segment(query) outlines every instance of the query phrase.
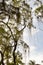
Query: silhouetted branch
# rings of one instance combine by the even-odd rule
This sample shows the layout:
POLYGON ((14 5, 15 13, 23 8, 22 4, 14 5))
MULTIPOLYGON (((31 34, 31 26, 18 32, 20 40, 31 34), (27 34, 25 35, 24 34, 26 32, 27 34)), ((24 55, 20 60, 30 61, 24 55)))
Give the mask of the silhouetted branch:
POLYGON ((0 50, 1 58, 1 64, 4 65, 4 61, 3 63, 4 59, 4 55, 0 50))
POLYGON ((15 56, 15 52, 17 45, 17 40, 15 40, 13 33, 11 29, 5 22, 1 21, 0 22, 1 22, 7 26, 11 33, 11 35, 14 41, 14 46, 13 55, 14 61, 14 65, 16 65, 16 63, 15 60, 16 62, 15 56))

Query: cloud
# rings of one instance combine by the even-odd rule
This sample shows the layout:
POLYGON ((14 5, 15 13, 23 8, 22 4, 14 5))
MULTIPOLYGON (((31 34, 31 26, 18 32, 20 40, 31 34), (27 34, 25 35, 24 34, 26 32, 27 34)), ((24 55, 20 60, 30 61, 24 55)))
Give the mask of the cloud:
MULTIPOLYGON (((24 41, 27 43, 29 43, 30 48, 30 52, 29 59, 31 60, 35 60, 37 62, 35 63, 40 63, 42 65, 41 62, 43 59, 43 53, 39 52, 36 51, 37 47, 36 44, 35 46, 33 40, 31 43, 31 39, 29 42, 29 31, 27 27, 24 31, 23 36, 24 41)), ((32 28, 32 32, 31 30, 32 34, 31 32, 32 36, 37 35, 35 34, 39 32, 39 29, 36 29, 32 28)))
POLYGON ((41 64, 42 59, 43 61, 43 54, 41 53, 42 54, 37 54, 35 60, 36 58, 36 63, 40 63, 41 64))
POLYGON ((30 46, 30 52, 34 52, 36 48, 34 45, 32 46, 30 46))
POLYGON ((30 56, 29 60, 30 59, 31 60, 35 60, 36 65, 38 63, 42 65, 42 62, 41 62, 43 59, 43 53, 38 53, 36 52, 35 54, 35 49, 33 54, 31 51, 30 56))
POLYGON ((33 35, 34 35, 38 32, 40 31, 37 29, 32 28, 31 33, 33 35))
POLYGON ((36 51, 37 47, 38 46, 31 45, 30 47, 30 51, 29 60, 34 60, 36 64, 38 63, 42 65, 42 62, 41 62, 43 59, 43 52, 38 52, 36 51))

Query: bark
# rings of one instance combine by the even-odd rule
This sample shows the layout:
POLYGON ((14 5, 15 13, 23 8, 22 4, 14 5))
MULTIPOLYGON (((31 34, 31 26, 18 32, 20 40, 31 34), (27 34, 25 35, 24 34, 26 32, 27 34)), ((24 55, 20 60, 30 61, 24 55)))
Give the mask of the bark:
POLYGON ((5 11, 5 0, 2 0, 2 4, 4 8, 5 11))
POLYGON ((1 58, 1 64, 4 65, 4 61, 3 63, 4 59, 4 55, 0 50, 1 58))
POLYGON ((16 65, 16 56, 15 52, 17 45, 17 41, 15 41, 16 43, 15 42, 13 53, 13 57, 14 65, 16 65))

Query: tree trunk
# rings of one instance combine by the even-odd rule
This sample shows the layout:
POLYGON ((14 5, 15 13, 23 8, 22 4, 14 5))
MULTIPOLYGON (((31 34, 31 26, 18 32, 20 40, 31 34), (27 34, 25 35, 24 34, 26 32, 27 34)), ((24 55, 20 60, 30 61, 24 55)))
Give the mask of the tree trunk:
POLYGON ((14 46, 13 55, 13 57, 14 65, 16 65, 16 55, 15 51, 17 46, 17 41, 14 42, 16 42, 14 46))
POLYGON ((4 65, 4 61, 3 63, 4 59, 4 55, 0 50, 1 58, 1 64, 4 65))
POLYGON ((2 3, 2 4, 4 8, 5 11, 5 0, 3 0, 2 3))

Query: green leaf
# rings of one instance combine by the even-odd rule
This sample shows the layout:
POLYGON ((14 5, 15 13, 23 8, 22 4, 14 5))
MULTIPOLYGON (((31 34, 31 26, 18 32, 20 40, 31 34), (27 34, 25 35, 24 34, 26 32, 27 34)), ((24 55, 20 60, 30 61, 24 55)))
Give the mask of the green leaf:
POLYGON ((39 13, 42 9, 43 11, 43 5, 39 6, 41 7, 36 8, 35 13, 39 13))
POLYGON ((5 32, 4 28, 0 27, 0 34, 4 34, 5 32))

